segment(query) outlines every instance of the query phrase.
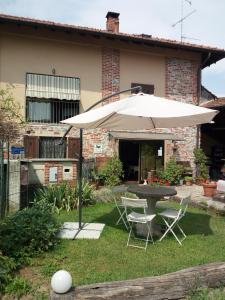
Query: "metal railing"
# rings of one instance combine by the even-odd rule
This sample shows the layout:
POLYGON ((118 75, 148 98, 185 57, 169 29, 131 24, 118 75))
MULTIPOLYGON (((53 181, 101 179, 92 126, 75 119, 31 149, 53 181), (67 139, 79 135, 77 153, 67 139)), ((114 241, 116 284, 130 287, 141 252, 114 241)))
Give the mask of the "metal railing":
POLYGON ((26 106, 26 119, 28 122, 43 123, 47 123, 56 124, 63 120, 79 114, 79 106, 80 102, 71 100, 70 101, 62 100, 57 100, 53 99, 45 100, 35 98, 31 98, 27 97, 26 106))

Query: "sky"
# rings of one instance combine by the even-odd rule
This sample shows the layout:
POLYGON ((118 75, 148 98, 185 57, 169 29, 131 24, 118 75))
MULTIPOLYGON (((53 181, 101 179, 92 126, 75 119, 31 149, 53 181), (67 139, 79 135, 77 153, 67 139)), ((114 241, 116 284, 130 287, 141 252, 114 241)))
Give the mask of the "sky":
MULTIPOLYGON (((183 23, 183 35, 188 38, 183 39, 188 42, 218 47, 225 50, 225 0, 0 0, 0 13, 18 16, 28 17, 76 25, 105 29, 106 15, 108 11, 120 12, 120 31, 125 33, 150 34, 157 37, 179 40, 181 35, 179 22, 175 27, 171 26, 181 19, 182 14, 181 10, 183 2, 183 17, 196 10, 193 14, 186 18, 183 23)), ((219 97, 225 97, 225 59, 204 69, 202 75, 202 82, 205 87, 219 97)))

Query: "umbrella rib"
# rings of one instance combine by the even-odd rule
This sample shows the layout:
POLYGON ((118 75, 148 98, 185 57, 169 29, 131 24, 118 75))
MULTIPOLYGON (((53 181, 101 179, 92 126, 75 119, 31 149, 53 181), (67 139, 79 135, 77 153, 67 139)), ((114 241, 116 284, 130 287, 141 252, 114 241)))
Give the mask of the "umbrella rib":
POLYGON ((96 128, 100 128, 98 127, 100 126, 108 120, 118 112, 114 112, 112 113, 105 118, 98 124, 96 128))
POLYGON ((152 117, 150 117, 150 119, 153 125, 154 129, 156 128, 155 124, 152 117))

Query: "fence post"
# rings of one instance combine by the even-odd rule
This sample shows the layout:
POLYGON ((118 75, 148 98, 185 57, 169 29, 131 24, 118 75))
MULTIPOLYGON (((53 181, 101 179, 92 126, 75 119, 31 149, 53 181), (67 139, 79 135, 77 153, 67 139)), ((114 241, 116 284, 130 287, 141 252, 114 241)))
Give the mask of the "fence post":
POLYGON ((2 140, 0 140, 0 218, 3 218, 5 215, 5 194, 4 177, 4 144, 2 140))

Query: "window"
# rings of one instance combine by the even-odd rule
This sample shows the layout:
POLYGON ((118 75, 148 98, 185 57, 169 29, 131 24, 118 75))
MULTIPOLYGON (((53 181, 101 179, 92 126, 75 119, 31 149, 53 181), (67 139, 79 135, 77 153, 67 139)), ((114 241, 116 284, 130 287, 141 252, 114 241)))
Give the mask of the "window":
POLYGON ((66 143, 60 144, 59 145, 61 138, 47 137, 40 137, 39 142, 39 157, 42 158, 66 158, 66 143))
POLYGON ((60 137, 48 137, 28 136, 27 134, 24 138, 25 156, 27 158, 65 158, 72 159, 77 158, 79 157, 80 139, 78 138, 73 137, 69 137, 65 140, 63 144, 61 146, 59 143, 61 139, 60 137))
POLYGON ((60 121, 73 116, 79 114, 80 90, 80 78, 75 78, 56 76, 45 75, 28 73, 26 79, 26 115, 27 121, 31 122, 46 123, 59 123, 60 121))
MULTIPOLYGON (((138 86, 141 86, 142 88, 142 92, 148 94, 154 94, 154 85, 148 84, 132 83, 131 84, 131 88, 138 86)), ((136 93, 139 91, 132 91, 132 93, 136 93)))
POLYGON ((27 97, 27 104, 26 109, 27 121, 31 122, 46 123, 58 123, 63 120, 79 114, 79 101, 66 101, 55 99, 43 99, 33 98, 27 97))

